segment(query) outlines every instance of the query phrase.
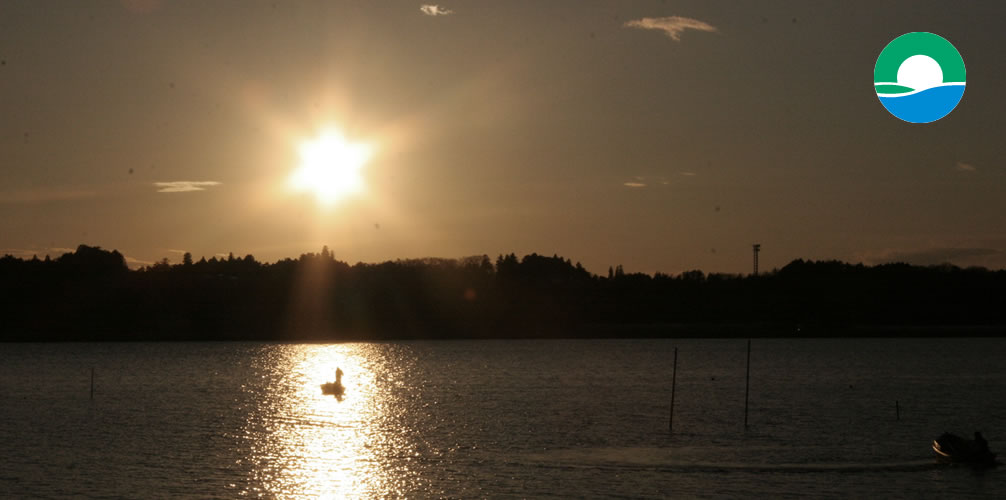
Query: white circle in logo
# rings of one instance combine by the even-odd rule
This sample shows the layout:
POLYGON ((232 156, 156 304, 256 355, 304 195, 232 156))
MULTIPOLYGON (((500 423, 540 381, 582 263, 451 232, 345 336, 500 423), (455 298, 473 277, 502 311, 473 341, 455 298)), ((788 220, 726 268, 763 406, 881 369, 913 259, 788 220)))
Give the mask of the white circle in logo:
POLYGON ((922 90, 934 87, 943 83, 943 73, 939 63, 929 56, 923 55, 915 55, 908 58, 901 63, 897 72, 897 83, 915 90, 922 90))

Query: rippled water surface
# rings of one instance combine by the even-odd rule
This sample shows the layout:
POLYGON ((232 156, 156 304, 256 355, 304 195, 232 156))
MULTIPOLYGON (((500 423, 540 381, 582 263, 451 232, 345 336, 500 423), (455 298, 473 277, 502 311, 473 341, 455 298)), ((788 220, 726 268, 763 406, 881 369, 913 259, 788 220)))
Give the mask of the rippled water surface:
POLYGON ((1006 451, 1006 341, 997 339, 940 339, 830 340, 755 340, 752 345, 749 429, 744 430, 745 340, 510 341, 426 342, 359 344, 178 343, 0 344, 0 497, 68 496, 161 497, 594 497, 905 497, 999 498, 1006 489, 1003 468, 981 471, 937 464, 929 445, 943 430, 966 433, 982 429, 994 450, 1006 451), (321 394, 319 384, 333 379, 335 367, 342 367, 347 391, 342 401, 321 394), (673 348, 679 348, 673 435, 668 433, 673 348), (91 367, 95 371, 94 400, 90 399, 91 367))

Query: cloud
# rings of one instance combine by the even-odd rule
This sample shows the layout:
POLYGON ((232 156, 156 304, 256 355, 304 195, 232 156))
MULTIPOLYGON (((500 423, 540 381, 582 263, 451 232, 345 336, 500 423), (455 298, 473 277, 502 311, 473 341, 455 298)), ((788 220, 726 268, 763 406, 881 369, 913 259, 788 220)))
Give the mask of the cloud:
POLYGON ((668 16, 670 17, 648 18, 643 18, 626 22, 623 26, 628 28, 651 29, 661 30, 674 41, 680 41, 681 33, 687 29, 709 32, 718 32, 717 28, 705 22, 689 18, 677 16, 668 16))
MULTIPOLYGON (((47 254, 52 259, 56 259, 67 253, 74 253, 77 249, 62 247, 36 247, 32 248, 0 248, 0 257, 6 255, 10 255, 17 258, 28 260, 35 256, 43 260, 47 254)), ((127 255, 122 256, 130 269, 135 269, 153 264, 154 262, 137 259, 127 255)))
POLYGON ((694 172, 687 171, 684 171, 680 172, 680 175, 690 177, 692 177, 698 175, 694 172))
POLYGON ((627 187, 634 188, 639 188, 646 187, 646 184, 641 182, 626 182, 622 184, 627 187))
MULTIPOLYGON (((38 255, 40 252, 37 250, 30 249, 12 248, 2 248, 0 251, 0 256, 4 256, 8 255, 19 258, 30 258, 34 255, 38 255)), ((43 251, 42 253, 43 257, 45 254, 43 251)))
POLYGON ((932 247, 916 249, 886 249, 860 254, 859 256, 866 264, 905 263, 917 265, 936 265, 950 263, 961 266, 978 265, 989 267, 999 267, 1006 258, 1006 250, 987 247, 932 247))
POLYGON ((155 182, 154 185, 158 188, 157 192, 166 193, 188 192, 197 191, 203 191, 208 187, 220 185, 220 182, 212 181, 172 181, 170 182, 155 182))
POLYGON ((420 9, 425 15, 432 16, 443 16, 450 15, 454 14, 454 11, 434 4, 422 4, 420 9))
POLYGON ((978 169, 975 166, 964 162, 957 162, 955 166, 956 170, 966 172, 974 172, 978 169))
POLYGON ((43 259, 47 254, 52 258, 56 258, 67 253, 73 253, 75 249, 60 247, 35 247, 31 248, 4 248, 0 249, 0 256, 9 255, 24 259, 29 259, 35 256, 43 259))
POLYGON ((133 269, 137 269, 141 267, 150 266, 154 262, 137 259, 129 256, 123 256, 128 268, 133 269))
POLYGON ((85 199, 95 197, 98 193, 94 191, 69 188, 55 187, 49 187, 45 188, 32 188, 10 191, 0 191, 0 204, 45 203, 43 202, 71 201, 85 199))

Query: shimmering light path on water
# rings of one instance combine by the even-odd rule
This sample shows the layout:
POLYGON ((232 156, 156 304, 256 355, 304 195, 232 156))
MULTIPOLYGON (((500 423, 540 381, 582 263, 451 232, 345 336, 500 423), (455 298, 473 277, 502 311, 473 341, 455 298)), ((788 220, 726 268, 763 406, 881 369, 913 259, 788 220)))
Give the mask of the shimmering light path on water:
POLYGON ((377 497, 593 496, 604 493, 634 497, 701 496, 752 497, 997 497, 1006 487, 1002 470, 980 472, 937 464, 928 445, 943 430, 967 433, 982 429, 993 449, 1006 450, 1006 369, 1006 341, 995 339, 826 340, 757 340, 753 341, 750 430, 743 430, 745 340, 509 341, 306 345, 250 343, 6 344, 0 352, 0 440, 6 447, 0 459, 0 497, 70 496, 163 497, 377 497), (674 435, 666 435, 672 348, 680 349, 674 435), (333 379, 336 367, 342 368, 347 391, 342 401, 321 394, 319 384, 333 379), (88 400, 90 367, 96 367, 95 400, 88 400), (895 419, 894 400, 900 403, 901 421, 895 419))

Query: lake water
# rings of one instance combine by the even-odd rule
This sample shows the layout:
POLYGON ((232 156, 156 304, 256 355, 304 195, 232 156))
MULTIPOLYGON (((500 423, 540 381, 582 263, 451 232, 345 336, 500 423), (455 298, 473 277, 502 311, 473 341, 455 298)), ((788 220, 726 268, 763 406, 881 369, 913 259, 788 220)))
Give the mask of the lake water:
POLYGON ((929 444, 943 430, 965 434, 981 429, 993 450, 1006 451, 1006 339, 824 339, 820 340, 756 340, 752 343, 749 428, 744 430, 745 340, 596 340, 484 341, 318 344, 211 343, 0 344, 0 498, 92 496, 143 498, 168 497, 554 497, 795 498, 818 497, 889 498, 994 498, 1006 491, 1006 467, 982 471, 937 463, 929 444), (335 367, 341 367, 348 390, 342 402, 321 394, 319 384, 332 379, 335 367), (673 434, 668 434, 673 348, 679 348, 673 434), (95 367, 94 400, 90 399, 90 368, 95 367))

